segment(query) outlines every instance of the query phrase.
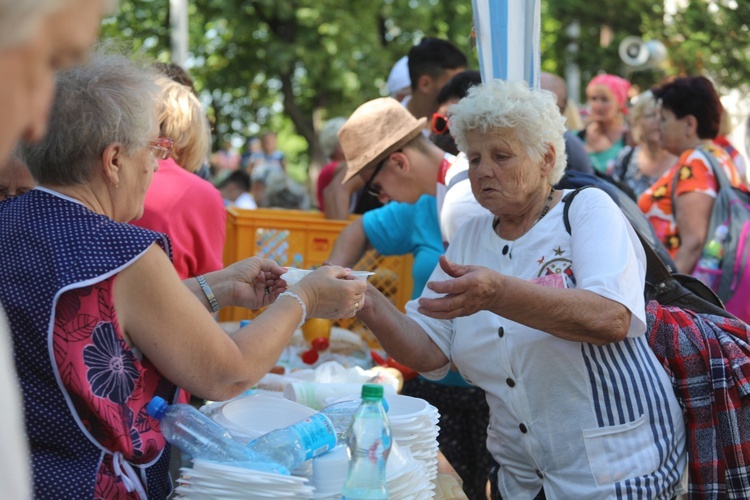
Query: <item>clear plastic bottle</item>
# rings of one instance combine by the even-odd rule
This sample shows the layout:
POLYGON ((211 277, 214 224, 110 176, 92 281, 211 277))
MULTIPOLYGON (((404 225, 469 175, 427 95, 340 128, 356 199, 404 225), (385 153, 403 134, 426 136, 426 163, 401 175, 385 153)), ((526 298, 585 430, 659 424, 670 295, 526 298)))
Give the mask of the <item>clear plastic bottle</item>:
POLYGON ((706 243, 703 250, 703 254, 696 265, 692 274, 713 290, 717 292, 721 279, 721 263, 723 259, 725 250, 724 245, 728 232, 727 226, 722 224, 716 228, 713 238, 706 243))
POLYGON ((386 461, 392 444, 391 429, 386 412, 382 404, 383 394, 383 386, 368 383, 362 387, 362 402, 354 417, 347 439, 350 458, 349 469, 342 493, 344 499, 350 500, 369 499, 388 499, 388 494, 386 479, 386 461))
POLYGON ((257 456, 235 441, 227 431, 208 417, 190 405, 184 404, 176 404, 170 405, 162 398, 157 396, 152 399, 147 406, 147 411, 150 416, 159 420, 161 430, 167 441, 195 458, 203 459, 219 463, 225 463, 256 470, 285 473, 282 469, 271 463, 265 462, 262 457, 257 456))
POLYGON ((318 413, 285 428, 278 429, 263 435, 248 443, 247 448, 256 456, 288 473, 298 467, 305 461, 315 457, 335 447, 337 442, 337 433, 331 420, 324 413, 318 413))
MULTIPOLYGON (((324 414, 329 417, 334 427, 337 437, 338 444, 346 444, 347 435, 352 423, 355 414, 361 405, 362 400, 358 398, 349 400, 341 401, 328 405, 320 410, 320 413, 324 414)), ((383 397, 382 404, 387 414, 388 408, 387 400, 383 397)))

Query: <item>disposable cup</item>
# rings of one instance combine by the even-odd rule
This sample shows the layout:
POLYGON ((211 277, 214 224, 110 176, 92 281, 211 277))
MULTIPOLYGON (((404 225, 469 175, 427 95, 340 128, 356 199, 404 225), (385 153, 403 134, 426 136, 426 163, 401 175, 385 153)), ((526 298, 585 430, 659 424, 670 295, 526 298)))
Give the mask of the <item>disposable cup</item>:
MULTIPOLYGON (((353 394, 360 394, 362 389, 363 384, 353 383, 329 383, 307 382, 291 382, 285 386, 284 393, 284 397, 290 400, 304 405, 314 409, 319 410, 323 407, 326 400, 339 396, 347 396, 353 394)), ((395 389, 391 386, 385 385, 383 391, 387 394, 395 394, 395 389)))
POLYGON ((340 493, 343 487, 347 475, 349 464, 349 457, 346 445, 339 445, 328 452, 318 456, 313 459, 313 469, 312 482, 315 488, 316 494, 331 494, 340 493))

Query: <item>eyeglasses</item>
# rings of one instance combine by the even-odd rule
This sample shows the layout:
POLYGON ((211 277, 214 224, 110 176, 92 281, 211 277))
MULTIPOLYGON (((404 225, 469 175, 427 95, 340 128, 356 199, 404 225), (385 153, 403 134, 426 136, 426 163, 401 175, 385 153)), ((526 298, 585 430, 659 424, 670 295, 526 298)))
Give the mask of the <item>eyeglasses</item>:
POLYGON ((432 132, 437 135, 441 135, 446 134, 449 130, 448 125, 448 121, 447 117, 439 113, 434 113, 432 117, 431 126, 432 132))
POLYGON ((173 139, 166 137, 159 137, 157 140, 149 142, 150 154, 155 158, 159 160, 165 160, 170 157, 174 143, 173 139))
POLYGON ((364 186, 363 191, 368 193, 374 197, 379 198, 382 188, 379 186, 371 186, 376 177, 380 172, 389 159, 391 154, 403 152, 399 149, 388 154, 376 167, 369 179, 364 186))
POLYGON ((364 191, 377 198, 380 196, 381 187, 377 186, 373 187, 372 184, 376 177, 378 175, 389 158, 390 154, 380 162, 376 167, 369 179, 366 183, 364 187, 364 191))

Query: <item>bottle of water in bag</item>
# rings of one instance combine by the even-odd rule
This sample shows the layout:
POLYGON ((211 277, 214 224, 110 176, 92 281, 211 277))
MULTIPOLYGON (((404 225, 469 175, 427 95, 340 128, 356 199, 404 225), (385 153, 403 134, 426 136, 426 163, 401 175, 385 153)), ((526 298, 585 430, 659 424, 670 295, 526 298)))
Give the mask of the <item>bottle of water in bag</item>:
POLYGON ((721 265, 725 251, 724 245, 728 232, 727 226, 722 224, 717 227, 712 239, 708 240, 704 247, 702 255, 695 267, 692 275, 700 280, 710 288, 716 292, 720 283, 722 274, 721 269, 721 265))
POLYGON ((362 402, 355 415, 348 433, 347 442, 350 458, 349 469, 342 493, 344 499, 350 500, 369 499, 387 499, 388 495, 386 479, 386 462, 392 443, 391 430, 387 415, 382 403, 383 397, 383 387, 379 385, 367 384, 362 387, 362 402))

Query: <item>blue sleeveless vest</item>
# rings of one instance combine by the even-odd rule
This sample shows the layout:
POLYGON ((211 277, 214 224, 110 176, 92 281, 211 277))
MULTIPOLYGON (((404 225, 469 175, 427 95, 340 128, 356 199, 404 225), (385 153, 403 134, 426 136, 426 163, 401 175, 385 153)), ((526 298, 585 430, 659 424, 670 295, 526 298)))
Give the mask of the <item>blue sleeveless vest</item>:
MULTIPOLYGON (((92 498, 99 466, 107 452, 89 438, 82 425, 74 416, 75 410, 57 372, 52 339, 55 306, 60 295, 67 290, 89 286, 109 278, 131 264, 156 241, 170 255, 169 241, 165 235, 126 224, 115 222, 64 196, 40 188, 0 203, 0 301, 6 309, 13 336, 16 366, 24 399, 26 425, 32 458, 35 498, 92 498)), ((170 452, 168 446, 159 458, 146 466, 134 466, 149 498, 165 498, 172 492, 168 473, 170 452)))

